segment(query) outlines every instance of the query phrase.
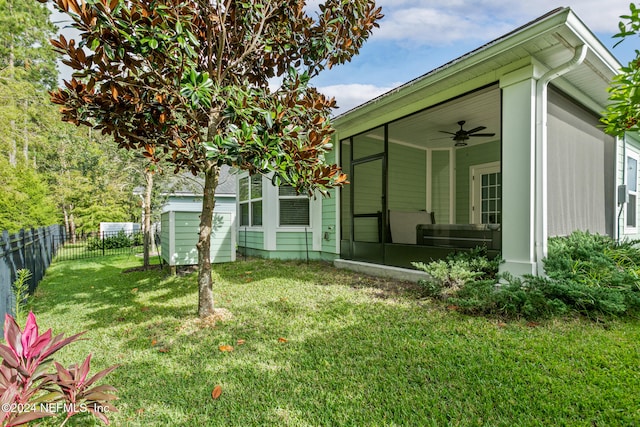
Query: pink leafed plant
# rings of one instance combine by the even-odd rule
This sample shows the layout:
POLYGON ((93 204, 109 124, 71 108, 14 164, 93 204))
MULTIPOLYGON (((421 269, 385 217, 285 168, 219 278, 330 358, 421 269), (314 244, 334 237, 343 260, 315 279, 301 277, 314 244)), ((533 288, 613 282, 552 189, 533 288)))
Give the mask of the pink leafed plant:
POLYGON ((55 415, 60 408, 67 414, 63 425, 74 415, 81 412, 90 412, 107 425, 110 423, 105 413, 118 410, 109 402, 117 398, 111 393, 117 390, 111 386, 107 385, 94 386, 95 383, 114 370, 118 366, 112 366, 87 379, 90 367, 90 354, 81 365, 72 365, 68 370, 53 360, 52 355, 65 346, 77 340, 84 332, 65 338, 62 333, 52 338, 51 329, 40 335, 35 317, 31 311, 27 318, 24 330, 21 331, 14 318, 7 314, 5 318, 4 329, 5 344, 0 344, 0 356, 2 360, 0 367, 0 422, 6 427, 22 425, 37 419, 55 415), (48 372, 53 361, 55 372, 48 372))

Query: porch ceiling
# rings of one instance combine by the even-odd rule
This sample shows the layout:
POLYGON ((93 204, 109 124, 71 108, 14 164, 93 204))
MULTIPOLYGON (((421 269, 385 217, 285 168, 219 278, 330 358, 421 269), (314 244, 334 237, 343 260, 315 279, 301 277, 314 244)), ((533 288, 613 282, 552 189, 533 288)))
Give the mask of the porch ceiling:
POLYGON ((456 132, 459 128, 458 121, 465 121, 464 129, 468 130, 481 126, 487 126, 481 133, 495 133, 494 137, 471 137, 467 142, 469 146, 499 140, 501 136, 500 115, 500 89, 495 85, 447 102, 389 124, 389 142, 422 148, 443 149, 454 147, 453 137, 440 131, 456 132))

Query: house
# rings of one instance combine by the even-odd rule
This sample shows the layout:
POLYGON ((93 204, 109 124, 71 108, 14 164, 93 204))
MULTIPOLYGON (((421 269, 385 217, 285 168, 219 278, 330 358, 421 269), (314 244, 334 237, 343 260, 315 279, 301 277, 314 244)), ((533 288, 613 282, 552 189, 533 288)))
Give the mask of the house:
MULTIPOLYGON (((162 207, 162 212, 175 211, 189 211, 200 212, 202 208, 202 201, 204 186, 204 179, 201 177, 194 176, 189 173, 173 176, 171 182, 167 183, 167 188, 163 193, 165 201, 162 207)), ((231 169, 227 166, 221 166, 218 184, 215 193, 215 206, 216 210, 236 212, 236 179, 231 169)))
POLYGON ((598 121, 608 102, 607 89, 620 64, 570 8, 559 8, 453 61, 335 118, 334 159, 349 176, 351 184, 333 192, 330 199, 298 197, 288 187, 275 188, 267 177, 238 175, 239 249, 243 252, 267 257, 325 259, 408 267, 411 262, 442 258, 452 251, 483 245, 504 258, 503 270, 519 275, 541 273, 548 238, 582 230, 618 237, 640 235, 637 216, 640 139, 617 139, 605 134, 598 121), (618 185, 627 184, 629 203, 618 206, 618 185))
MULTIPOLYGON (((175 177, 165 195, 166 201, 162 208, 161 221, 161 255, 164 261, 172 267, 183 265, 197 265, 198 256, 196 246, 198 238, 204 183, 202 178, 185 175, 175 177)), ((219 179, 215 194, 215 204, 211 238, 211 260, 215 263, 235 261, 236 251, 236 197, 235 192, 236 186, 235 177, 229 167, 223 166, 220 171, 219 179)))

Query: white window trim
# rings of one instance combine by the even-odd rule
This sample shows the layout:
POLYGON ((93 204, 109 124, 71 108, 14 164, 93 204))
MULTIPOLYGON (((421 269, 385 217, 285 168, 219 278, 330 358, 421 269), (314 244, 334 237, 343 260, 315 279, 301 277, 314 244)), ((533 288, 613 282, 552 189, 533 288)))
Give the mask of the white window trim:
POLYGON ((627 218, 628 212, 628 208, 629 207, 625 206, 624 211, 624 226, 625 234, 638 234, 638 197, 640 193, 638 190, 638 177, 640 169, 640 154, 628 148, 624 159, 625 177, 625 183, 627 187, 629 195, 634 195, 636 200, 636 226, 632 227, 628 226, 627 218), (633 192, 629 190, 630 189, 629 182, 629 175, 627 172, 628 162, 628 158, 633 158, 636 162, 636 191, 633 192))
POLYGON ((261 176, 262 180, 262 188, 261 197, 251 198, 251 177, 249 173, 244 173, 239 175, 237 182, 237 197, 238 229, 256 231, 260 231, 264 229, 265 223, 265 199, 264 188, 265 186, 264 177, 261 176), (251 203, 258 201, 262 201, 262 225, 253 225, 252 220, 252 210, 251 203), (248 190, 248 198, 245 202, 240 200, 240 180, 247 178, 249 183, 248 190), (249 219, 250 225, 241 225, 242 218, 241 205, 246 203, 249 207, 249 219))

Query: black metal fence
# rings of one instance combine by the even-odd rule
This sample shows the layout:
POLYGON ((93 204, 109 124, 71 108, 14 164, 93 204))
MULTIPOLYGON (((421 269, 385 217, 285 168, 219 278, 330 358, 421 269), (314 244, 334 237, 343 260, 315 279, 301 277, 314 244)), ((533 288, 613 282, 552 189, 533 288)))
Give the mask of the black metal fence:
POLYGON ((10 235, 6 230, 2 232, 0 239, 0 329, 1 332, 5 313, 14 313, 15 298, 13 293, 12 286, 16 279, 18 270, 23 269, 29 270, 31 274, 29 281, 29 293, 33 293, 53 260, 60 261, 90 258, 111 255, 141 253, 143 245, 143 234, 139 232, 110 232, 81 234, 73 236, 66 233, 64 226, 54 225, 47 227, 25 230, 10 235))
POLYGON ((131 254, 141 252, 142 250, 144 237, 142 232, 132 232, 119 231, 115 232, 109 232, 82 234, 64 237, 63 244, 56 256, 56 261, 73 260, 91 258, 109 255, 131 254))
POLYGON ((24 229, 17 233, 9 234, 5 229, 0 238, 0 314, 3 323, 5 313, 13 313, 15 301, 12 289, 12 285, 16 279, 18 269, 28 269, 31 274, 29 285, 29 292, 33 293, 46 271, 56 253, 62 245, 65 239, 64 227, 57 225, 26 230, 24 229))

